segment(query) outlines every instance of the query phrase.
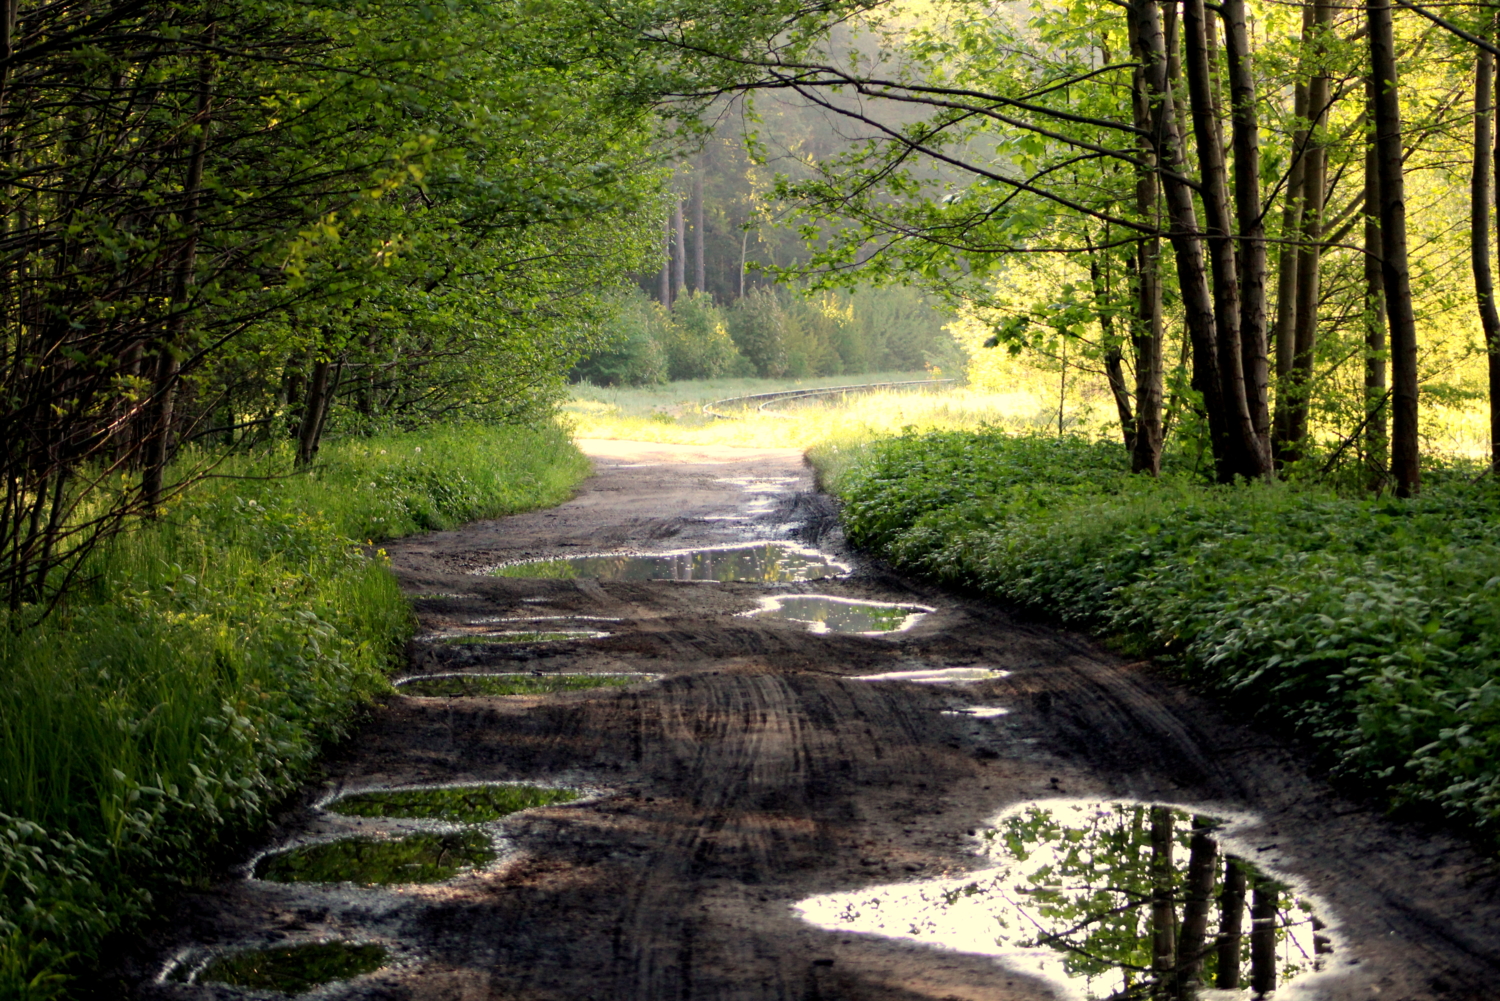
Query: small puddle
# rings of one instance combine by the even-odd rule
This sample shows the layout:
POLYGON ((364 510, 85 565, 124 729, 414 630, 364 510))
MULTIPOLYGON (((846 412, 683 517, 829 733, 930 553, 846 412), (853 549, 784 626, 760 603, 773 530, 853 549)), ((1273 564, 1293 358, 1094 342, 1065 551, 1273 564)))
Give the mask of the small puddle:
POLYGON ((415 677, 398 680, 394 683, 402 694, 423 697, 482 697, 547 694, 564 691, 584 690, 605 687, 620 687, 655 679, 660 675, 641 673, 609 674, 555 674, 543 675, 516 673, 450 673, 415 677))
POLYGON ((636 581, 657 580, 729 582, 740 581, 768 583, 802 581, 843 575, 850 569, 816 550, 784 543, 758 543, 751 545, 713 547, 654 554, 597 554, 560 559, 527 561, 503 565, 488 572, 495 576, 518 578, 629 580, 636 581))
POLYGON ((1199 988, 1216 988, 1213 998, 1256 998, 1327 968, 1335 947, 1317 903, 1291 883, 1272 877, 1234 853, 1252 850, 1234 841, 1233 830, 1243 824, 1151 804, 1054 801, 1028 805, 1003 814, 978 839, 981 851, 995 867, 958 879, 937 879, 810 898, 796 906, 803 918, 824 929, 872 934, 998 957, 1009 967, 1050 980, 1064 996, 1081 999, 1172 998, 1193 996, 1199 988))
POLYGON ((979 667, 955 667, 951 668, 892 672, 874 675, 850 676, 849 680, 868 681, 898 681, 928 684, 967 684, 1000 679, 1008 676, 1011 672, 979 667))
POLYGON ((392 789, 340 795, 323 805, 330 812, 347 816, 421 818, 469 824, 490 822, 519 811, 542 806, 571 802, 581 796, 576 790, 525 785, 495 784, 392 789))
POLYGON ((496 853, 490 838, 480 831, 468 830, 454 833, 419 833, 396 839, 352 838, 306 845, 264 855, 253 868, 255 878, 273 882, 350 883, 373 885, 432 883, 444 881, 464 871, 480 868, 495 860, 496 853))
POLYGON ((379 970, 390 961, 390 953, 379 945, 331 942, 235 952, 219 956, 196 968, 178 967, 167 980, 199 984, 217 984, 297 995, 324 984, 350 979, 379 970))
POLYGON ((960 709, 942 711, 942 715, 960 716, 972 718, 992 718, 1008 714, 1010 710, 1006 707, 972 706, 960 709))
POLYGON ((903 631, 910 628, 924 616, 936 610, 928 606, 860 600, 821 595, 797 595, 762 598, 760 609, 750 612, 747 616, 775 618, 805 624, 812 633, 832 633, 872 635, 903 631))
POLYGON ((608 632, 596 630, 573 630, 539 631, 505 630, 498 631, 428 634, 424 639, 430 641, 456 645, 488 645, 537 643, 604 638, 610 636, 608 632))

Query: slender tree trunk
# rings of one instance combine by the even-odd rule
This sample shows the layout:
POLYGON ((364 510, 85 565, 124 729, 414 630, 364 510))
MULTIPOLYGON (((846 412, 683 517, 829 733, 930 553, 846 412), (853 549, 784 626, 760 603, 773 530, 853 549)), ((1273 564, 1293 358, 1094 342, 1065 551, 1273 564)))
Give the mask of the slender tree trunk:
POLYGON ((1116 333, 1112 308, 1110 283, 1099 264, 1099 254, 1089 253, 1090 277, 1105 347, 1104 362, 1108 384, 1116 406, 1126 451, 1134 452, 1135 423, 1123 366, 1123 356, 1116 333))
POLYGON ((668 215, 663 222, 662 255, 663 262, 658 278, 658 298, 662 305, 669 308, 672 303, 672 279, 671 275, 672 257, 672 219, 668 215))
POLYGON ((1160 993, 1169 998, 1174 993, 1177 962, 1176 929, 1176 916, 1172 882, 1173 868, 1172 859, 1174 818, 1170 807, 1151 807, 1151 844, 1153 969, 1160 993))
POLYGON ((705 256, 705 242, 703 180, 703 167, 701 159, 695 169, 691 206, 692 224, 694 236, 692 253, 693 287, 695 291, 706 291, 705 256))
POLYGON ((1220 989, 1237 990, 1240 986, 1240 959, 1242 940, 1242 926, 1247 884, 1245 872, 1235 858, 1226 858, 1223 889, 1220 899, 1220 917, 1217 941, 1217 966, 1215 986, 1220 989))
POLYGON ((1135 0, 1131 9, 1136 17, 1143 54, 1147 92, 1152 102, 1153 122, 1152 132, 1157 160, 1163 167, 1162 186, 1169 224, 1169 235, 1174 251, 1185 326, 1192 344, 1194 389, 1201 395, 1208 422, 1213 453, 1219 478, 1226 481, 1235 475, 1234 457, 1240 448, 1235 444, 1216 349, 1216 322, 1193 200, 1193 191, 1183 175, 1186 168, 1172 93, 1172 81, 1167 77, 1168 55, 1157 0, 1135 0))
POLYGON ((1375 142, 1381 193, 1382 274, 1390 337, 1392 378, 1392 473, 1398 497, 1412 496, 1420 492, 1418 419, 1417 332, 1411 293, 1407 248, 1402 132, 1391 0, 1370 0, 1367 8, 1371 73, 1375 80, 1375 142))
POLYGON ((1209 39, 1217 25, 1209 19, 1203 0, 1183 0, 1183 24, 1189 91, 1202 187, 1207 248, 1211 267, 1217 355, 1222 386, 1221 392, 1230 426, 1229 444, 1233 455, 1227 477, 1221 467, 1221 479, 1237 476, 1262 479, 1271 473, 1269 453, 1263 452, 1249 408, 1244 375, 1240 324, 1241 312, 1239 277, 1227 173, 1215 104, 1209 39))
POLYGON ((1304 454, 1308 423, 1312 375, 1318 325, 1318 308, 1321 292, 1321 245, 1326 194, 1327 162, 1325 141, 1326 111, 1330 98, 1332 81, 1323 65, 1327 48, 1326 39, 1332 24, 1332 4, 1319 0, 1314 6, 1314 17, 1309 42, 1316 69, 1308 87, 1308 114, 1311 126, 1304 155, 1303 202, 1298 264, 1291 378, 1288 385, 1288 417, 1281 455, 1288 460, 1296 460, 1304 454))
POLYGON ((1476 74, 1474 108, 1475 149, 1471 186, 1471 258, 1477 305, 1488 353, 1488 370, 1490 386, 1491 469, 1500 473, 1500 313, 1496 306, 1491 262, 1490 221, 1494 203, 1492 168, 1494 160, 1492 125, 1494 117, 1493 94, 1494 59, 1490 52, 1476 48, 1476 74))
MULTIPOLYGON (((1365 374, 1365 414, 1364 449, 1370 489, 1383 490, 1388 478, 1389 447, 1387 423, 1387 341, 1382 269, 1382 245, 1379 214, 1381 203, 1378 164, 1374 142, 1368 142, 1365 155, 1364 248, 1365 321, 1366 327, 1365 374)), ((1366 77, 1368 116, 1373 123, 1374 79, 1366 77)))
POLYGON ((1277 980, 1276 957, 1276 938, 1278 907, 1278 892, 1273 885, 1260 881, 1253 889, 1251 944, 1251 990, 1258 996, 1267 994, 1275 989, 1277 980))
MULTIPOLYGON (((1135 360, 1135 425, 1132 472, 1159 475, 1163 436, 1162 419, 1162 340, 1163 332, 1160 275, 1160 239, 1151 235, 1140 240, 1135 253, 1133 273, 1136 306, 1132 320, 1132 342, 1135 360)), ((1132 77, 1133 122, 1138 130, 1137 145, 1141 158, 1148 166, 1138 171, 1136 177, 1136 211, 1141 220, 1155 227, 1159 222, 1159 189, 1153 145, 1147 135, 1152 127, 1152 115, 1136 18, 1131 17, 1128 25, 1132 55, 1137 64, 1132 77)))
POLYGON ((1234 153, 1234 201, 1239 236, 1240 332, 1246 399, 1259 451, 1269 461, 1271 455, 1268 399, 1269 375, 1266 303, 1267 253, 1260 193, 1261 174, 1257 95, 1244 0, 1225 0, 1222 9, 1225 28, 1225 49, 1231 96, 1232 146, 1234 153))
POLYGON ((159 508, 164 490, 165 469, 171 457, 174 425, 174 405, 180 367, 179 352, 182 348, 187 315, 189 294, 195 283, 196 255, 198 240, 198 212, 210 126, 210 64, 205 59, 200 68, 196 118, 197 131, 192 144, 184 190, 183 227, 187 235, 174 271, 170 316, 167 321, 165 334, 157 351, 153 392, 154 404, 150 410, 149 427, 142 484, 142 503, 150 513, 159 508))
POLYGON ((311 463, 315 456, 318 444, 318 434, 321 427, 327 402, 332 362, 325 358, 320 358, 314 363, 307 385, 306 401, 302 413, 298 434, 298 449, 296 465, 303 466, 311 463))
POLYGON ((686 272, 687 264, 686 227, 681 198, 674 202, 673 222, 674 240, 672 260, 673 299, 685 292, 687 276, 686 272))
MULTIPOLYGON (((1283 445, 1288 439, 1287 423, 1290 417, 1292 365, 1295 353, 1296 303, 1300 249, 1295 242, 1301 237, 1305 184, 1305 156, 1309 135, 1308 130, 1300 126, 1308 117, 1308 88, 1304 74, 1298 73, 1294 86, 1293 117, 1300 125, 1293 131, 1292 162, 1288 170, 1281 227, 1282 242, 1278 254, 1277 299, 1275 325, 1270 339, 1275 349, 1277 395, 1273 431, 1273 451, 1279 462, 1283 457, 1283 445)), ((1312 32, 1313 14, 1312 4, 1306 3, 1303 9, 1302 38, 1307 39, 1312 32)))
POLYGON ((1178 954, 1178 991, 1181 996, 1191 998, 1201 983, 1203 963, 1206 953, 1207 931, 1216 872, 1217 844, 1210 834, 1212 828, 1204 817, 1194 817, 1192 830, 1182 926, 1178 954))

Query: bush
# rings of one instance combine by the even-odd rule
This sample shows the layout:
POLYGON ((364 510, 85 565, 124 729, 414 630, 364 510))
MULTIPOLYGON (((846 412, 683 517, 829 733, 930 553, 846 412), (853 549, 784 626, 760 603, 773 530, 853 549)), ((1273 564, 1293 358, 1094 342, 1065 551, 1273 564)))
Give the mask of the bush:
POLYGON ((327 463, 292 476, 290 449, 229 461, 219 470, 241 478, 206 481, 160 521, 116 540, 88 566, 95 579, 87 593, 39 626, 19 633, 0 627, 0 997, 38 999, 62 994, 69 974, 96 956, 101 936, 145 912, 154 893, 202 873, 227 842, 260 822, 277 802, 298 787, 323 745, 342 736, 361 706, 388 687, 385 677, 411 630, 410 613, 379 553, 368 554, 362 543, 561 501, 586 471, 587 463, 561 432, 477 428, 325 445, 327 463))
POLYGON ((884 554, 902 567, 1003 597, 1044 615, 1105 632, 1130 650, 1153 655, 1245 716, 1308 738, 1340 779, 1384 792, 1396 805, 1433 805, 1492 839, 1500 834, 1500 601, 1500 492, 1494 483, 1434 477, 1427 495, 1409 501, 1278 485, 1207 487, 1177 476, 1154 481, 1128 475, 1120 448, 1071 438, 1013 437, 994 432, 912 434, 875 443, 834 477, 831 486, 846 499, 844 517, 850 540, 884 554))
POLYGON ((725 324, 723 312, 706 292, 695 292, 680 297, 673 304, 664 346, 668 363, 668 372, 670 380, 707 379, 721 376, 742 377, 753 374, 753 369, 737 350, 725 324))

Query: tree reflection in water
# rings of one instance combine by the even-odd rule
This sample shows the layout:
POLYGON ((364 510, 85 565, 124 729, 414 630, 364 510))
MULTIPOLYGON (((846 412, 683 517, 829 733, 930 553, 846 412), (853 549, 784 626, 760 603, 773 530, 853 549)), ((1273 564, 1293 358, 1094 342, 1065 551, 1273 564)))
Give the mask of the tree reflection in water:
POLYGON ((1216 997, 1256 997, 1322 968, 1333 948, 1324 924, 1305 895, 1222 849, 1220 820, 1169 807, 1135 803, 1049 802, 1031 805, 999 818, 980 838, 983 852, 997 867, 961 880, 938 880, 814 898, 799 905, 804 917, 822 927, 875 933, 1005 957, 1007 964, 1066 983, 1071 995, 1097 999, 1188 998, 1212 990, 1216 997))

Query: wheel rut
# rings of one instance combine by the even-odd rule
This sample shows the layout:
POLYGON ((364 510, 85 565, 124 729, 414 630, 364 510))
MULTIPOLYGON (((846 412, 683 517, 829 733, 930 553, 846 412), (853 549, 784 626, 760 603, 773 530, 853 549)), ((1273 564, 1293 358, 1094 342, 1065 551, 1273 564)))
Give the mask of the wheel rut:
POLYGON ((1493 999, 1500 976, 1500 879, 1484 858, 1442 834, 1397 824, 1335 794, 1299 766, 1294 752, 1138 663, 1126 663, 1082 637, 1026 621, 998 607, 905 579, 842 550, 831 501, 816 494, 796 453, 590 442, 597 475, 562 507, 390 544, 392 564, 428 635, 500 620, 580 617, 609 636, 518 644, 414 642, 411 674, 642 674, 654 678, 620 686, 487 697, 392 697, 327 761, 325 779, 279 820, 268 847, 320 827, 319 797, 340 790, 449 783, 532 782, 579 787, 584 799, 515 813, 501 823, 508 854, 499 866, 427 888, 290 890, 233 878, 183 899, 174 922, 121 964, 125 995, 151 999, 252 997, 234 987, 165 983, 156 975, 185 950, 310 939, 361 938, 402 943, 402 958, 385 971, 323 989, 321 996, 377 1001, 1020 1001, 1071 996, 1061 986, 985 956, 815 927, 792 909, 809 896, 974 872, 985 867, 969 834, 1007 807, 1066 796, 1129 799, 1256 814, 1256 859, 1313 891, 1337 924, 1336 976, 1325 976, 1300 996, 1346 999, 1493 999), (855 568, 848 576, 779 584, 495 577, 481 572, 502 563, 622 550, 660 552, 756 539, 819 546, 855 568), (764 594, 815 594, 935 607, 909 631, 879 636, 811 632, 797 623, 747 616, 764 594), (963 687, 859 679, 864 674, 982 667, 998 673, 963 687), (953 712, 980 704, 1010 711, 982 722, 953 712))

